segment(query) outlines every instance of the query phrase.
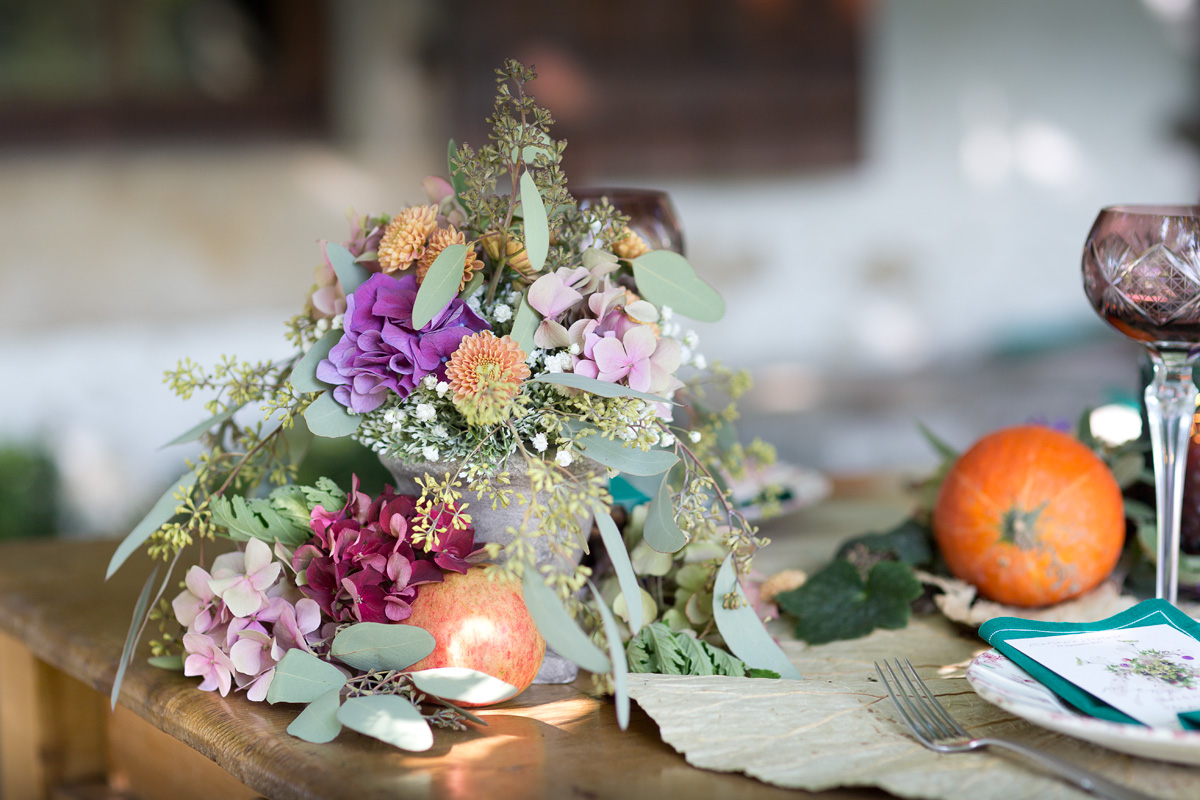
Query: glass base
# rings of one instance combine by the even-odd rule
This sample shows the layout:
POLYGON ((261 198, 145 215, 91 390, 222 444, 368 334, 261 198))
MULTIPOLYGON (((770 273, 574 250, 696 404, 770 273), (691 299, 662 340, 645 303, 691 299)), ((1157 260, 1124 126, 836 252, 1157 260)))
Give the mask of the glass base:
POLYGON ((565 684, 572 683, 578 675, 578 666, 547 647, 542 664, 532 683, 537 684, 565 684))

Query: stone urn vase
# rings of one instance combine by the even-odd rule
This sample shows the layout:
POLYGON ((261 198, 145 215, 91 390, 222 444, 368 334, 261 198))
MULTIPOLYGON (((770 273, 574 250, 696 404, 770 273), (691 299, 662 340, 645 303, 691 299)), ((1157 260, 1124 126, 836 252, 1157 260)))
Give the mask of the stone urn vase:
MULTIPOLYGON (((516 456, 507 464, 513 499, 507 508, 492 509, 490 498, 477 499, 469 490, 463 489, 463 501, 469 503, 476 544, 493 543, 507 545, 514 537, 507 532, 509 528, 520 529, 525 522, 526 505, 515 500, 518 495, 531 496, 533 492, 525 460, 516 456)), ((457 462, 406 461, 398 458, 380 455, 381 464, 392 474, 396 491, 401 494, 420 495, 422 491, 416 480, 428 474, 439 477, 448 472, 455 474, 461 469, 457 462)), ((553 551, 548 537, 540 536, 533 538, 538 566, 559 558, 559 569, 569 570, 581 561, 583 553, 576 536, 566 532, 558 534, 557 542, 571 553, 567 559, 553 551)), ((576 679, 577 666, 548 648, 535 683, 568 683, 576 679)), ((573 476, 581 478, 602 474, 605 468, 589 460, 580 459, 567 468, 573 476)), ((592 528, 593 516, 589 513, 578 522, 585 538, 592 528)), ((530 525, 536 525, 536 520, 531 520, 530 525)))

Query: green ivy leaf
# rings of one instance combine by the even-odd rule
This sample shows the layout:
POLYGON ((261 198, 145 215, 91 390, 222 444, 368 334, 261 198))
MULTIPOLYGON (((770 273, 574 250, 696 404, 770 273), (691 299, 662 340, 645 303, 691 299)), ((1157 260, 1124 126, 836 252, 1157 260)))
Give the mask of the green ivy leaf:
POLYGON ((635 390, 625 386, 592 378, 582 375, 565 372, 561 373, 547 373, 534 378, 529 382, 536 382, 549 383, 577 389, 597 395, 614 398, 623 397, 640 399, 652 403, 675 403, 662 397, 648 393, 635 390))
POLYGON ((413 307, 412 318, 412 325, 415 330, 423 329, 435 317, 456 297, 462 281, 465 259, 468 248, 467 244, 454 244, 446 247, 435 259, 419 288, 413 307))
POLYGON ((424 752, 432 746, 433 736, 431 729, 420 712, 408 701, 396 695, 372 695, 351 698, 345 701, 337 712, 337 720, 343 725, 365 735, 373 737, 404 750, 414 752, 424 752))
POLYGON ((631 260, 638 292, 642 297, 660 307, 666 305, 682 315, 701 321, 716 322, 724 315, 725 303, 715 289, 698 277, 689 262, 680 254, 667 250, 653 250, 631 260))
POLYGON ((545 206, 532 176, 527 169, 520 177, 520 191, 523 215, 526 253, 533 271, 541 271, 545 264, 549 249, 550 235, 545 206))
POLYGON ((713 616, 718 629, 731 652, 751 668, 768 669, 777 672, 784 677, 799 680, 802 676, 772 638, 741 590, 733 560, 733 554, 729 554, 718 571, 713 590, 713 616), (739 600, 738 608, 726 608, 722 598, 731 593, 736 593, 739 600))
POLYGON ((813 645, 837 640, 860 638, 877 628, 902 629, 908 622, 911 603, 922 595, 922 588, 911 567, 900 562, 884 561, 873 565, 865 581, 855 565, 843 559, 836 559, 797 589, 777 595, 776 601, 780 608, 796 618, 796 636, 813 645))
POLYGON ((523 295, 518 305, 510 334, 510 338, 528 355, 536 346, 534 342, 534 335, 540 323, 540 316, 528 303, 527 296, 523 295))
POLYGON ((333 740, 340 733, 342 726, 338 719, 338 713, 341 703, 340 688, 331 689, 310 702, 287 728, 289 734, 310 743, 323 744, 333 740))
POLYGON ((310 703, 331 691, 336 691, 346 684, 346 676, 335 666, 301 649, 292 649, 287 651, 277 665, 266 698, 269 703, 310 703))
POLYGON ((527 608, 548 646, 560 655, 592 673, 603 674, 609 672, 612 667, 611 660, 590 639, 579 627, 567 612, 555 591, 544 583, 542 575, 534 570, 526 569, 523 581, 523 597, 527 608))
POLYGON ((352 294, 356 288, 370 277, 371 272, 357 262, 352 254, 342 246, 331 242, 325 242, 325 253, 336 274, 343 291, 347 295, 352 294))
POLYGON ((139 549, 161 525, 167 522, 176 515, 180 502, 175 497, 176 492, 189 493, 196 481, 197 475, 194 470, 183 475, 158 499, 150 510, 118 546, 111 559, 106 572, 106 581, 118 570, 133 552, 139 549))
POLYGON ((671 486, 673 469, 665 474, 649 507, 643 533, 644 539, 649 546, 661 553, 676 553, 688 542, 686 536, 675 521, 673 494, 671 486))
POLYGON ((331 391, 326 391, 305 410, 304 417, 307 426, 313 434, 328 438, 341 438, 355 432, 361 423, 362 417, 336 401, 331 391))
POLYGON ((328 356, 330 351, 341 339, 344 333, 340 328, 329 331, 308 350, 297 362, 293 367, 290 376, 290 380, 294 388, 301 393, 309 393, 322 392, 330 389, 329 385, 316 378, 316 370, 319 363, 328 356))
POLYGON ((482 705, 487 705, 502 702, 516 696, 519 692, 517 687, 485 673, 476 670, 460 667, 443 667, 412 672, 408 674, 419 691, 444 700, 482 705))
POLYGON ((431 654, 436 646, 435 638, 427 631, 414 625, 403 625, 362 622, 343 629, 333 640, 330 655, 359 670, 403 670, 431 654))
POLYGON ((229 420, 247 404, 242 403, 213 416, 189 429, 175 438, 163 445, 162 448, 190 442, 196 440, 213 428, 229 420))
POLYGON ((642 627, 644 616, 642 604, 642 593, 621 533, 612 518, 606 513, 597 513, 595 519, 602 540, 611 560, 622 594, 626 599, 627 618, 631 632, 636 634, 642 627))
POLYGON ((928 566, 933 561, 934 553, 933 535, 930 527, 910 518, 889 531, 864 534, 844 542, 837 552, 835 558, 846 559, 851 551, 858 547, 865 547, 870 553, 889 555, 904 563, 920 567, 928 566))

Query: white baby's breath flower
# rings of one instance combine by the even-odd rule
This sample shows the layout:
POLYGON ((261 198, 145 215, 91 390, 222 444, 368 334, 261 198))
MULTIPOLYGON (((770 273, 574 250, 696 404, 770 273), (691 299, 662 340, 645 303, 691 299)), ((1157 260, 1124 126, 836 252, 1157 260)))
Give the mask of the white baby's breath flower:
POLYGON ((394 409, 390 409, 384 413, 383 418, 384 422, 388 424, 395 424, 398 420, 397 414, 397 410, 393 408, 394 409))
POLYGON ((512 319, 512 308, 507 305, 499 304, 493 308, 493 318, 498 322, 502 323, 512 319))
POLYGON ((680 357, 681 363, 690 363, 694 355, 692 349, 686 345, 681 344, 680 349, 680 357))
POLYGON ((572 343, 568 349, 569 355, 579 355, 581 351, 581 346, 576 343, 572 343))
POLYGON ((694 349, 698 346, 699 340, 698 334, 693 330, 688 330, 682 340, 690 347, 694 349))
POLYGON ((702 437, 701 432, 699 431, 691 431, 688 433, 688 437, 692 443, 699 443, 702 437))
POLYGON ((440 438, 446 438, 448 435, 447 429, 441 424, 438 424, 433 427, 432 432, 435 437, 440 438))
POLYGON ((422 451, 422 454, 426 461, 435 462, 439 460, 440 454, 438 448, 431 446, 425 446, 422 451))
POLYGON ((673 316, 673 309, 669 306, 663 305, 660 310, 660 319, 665 321, 666 320, 670 320, 673 316))
POLYGON ((331 319, 330 326, 333 329, 342 329, 344 326, 344 315, 338 314, 331 319))
POLYGON ((512 291, 507 294, 505 301, 510 305, 516 305, 522 298, 522 293, 518 291, 512 291))
POLYGON ((544 364, 547 372, 556 373, 569 372, 572 365, 570 354, 565 352, 558 352, 546 357, 544 364))
POLYGON ((436 418, 436 411, 432 405, 427 403, 421 403, 416 406, 414 414, 417 420, 424 422, 429 422, 436 418))
POLYGON ((449 388, 449 384, 444 381, 438 381, 434 387, 438 397, 444 397, 449 388))
POLYGON ((707 367, 707 362, 706 357, 702 354, 697 353, 693 358, 691 363, 695 368, 703 370, 707 367))
POLYGON ((544 452, 548 446, 548 441, 546 435, 543 433, 538 433, 532 438, 531 443, 537 452, 544 452))
POLYGON ((320 333, 324 333, 329 330, 330 326, 330 321, 326 318, 322 318, 317 321, 316 326, 316 330, 320 333))
POLYGON ((438 382, 437 377, 431 374, 432 375, 428 375, 423 379, 422 384, 424 388, 431 390, 435 389, 438 382))
POLYGON ((659 444, 664 447, 669 447, 675 444, 676 438, 670 431, 663 431, 660 436, 659 440, 659 444))
POLYGON ((394 435, 400 435, 403 431, 403 426, 401 422, 397 422, 392 424, 391 433, 394 435))
POLYGON ((474 311, 478 313, 481 311, 481 302, 479 293, 474 294, 466 300, 467 305, 474 311))
POLYGON ((560 449, 556 455, 555 460, 561 467, 568 467, 574 460, 572 455, 568 449, 560 449))

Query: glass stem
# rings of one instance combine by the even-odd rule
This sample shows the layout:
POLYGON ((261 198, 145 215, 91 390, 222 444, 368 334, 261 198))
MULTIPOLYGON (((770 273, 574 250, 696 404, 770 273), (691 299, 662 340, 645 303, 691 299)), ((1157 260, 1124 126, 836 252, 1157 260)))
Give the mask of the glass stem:
POLYGON ((1158 537, 1157 543, 1156 596, 1175 605, 1177 600, 1178 571, 1183 483, 1191 428, 1196 411, 1197 388, 1192 377, 1193 355, 1187 352, 1150 350, 1154 378, 1145 391, 1145 401, 1150 428, 1155 475, 1158 537))

